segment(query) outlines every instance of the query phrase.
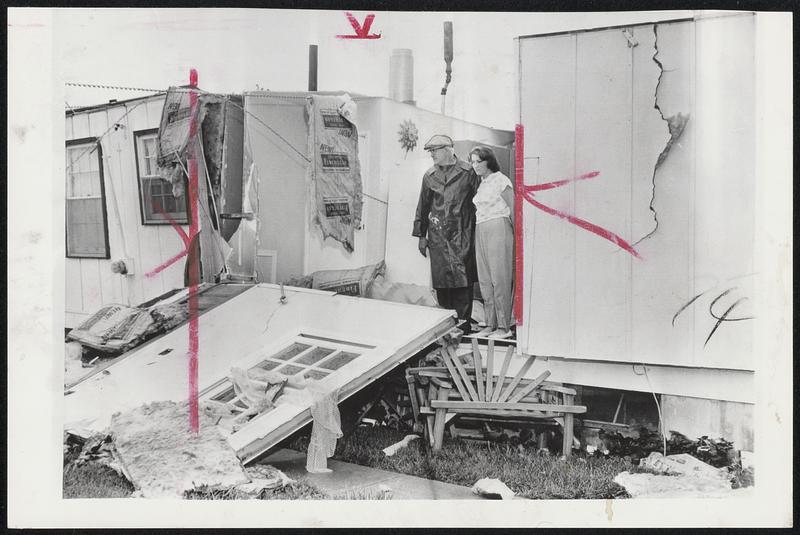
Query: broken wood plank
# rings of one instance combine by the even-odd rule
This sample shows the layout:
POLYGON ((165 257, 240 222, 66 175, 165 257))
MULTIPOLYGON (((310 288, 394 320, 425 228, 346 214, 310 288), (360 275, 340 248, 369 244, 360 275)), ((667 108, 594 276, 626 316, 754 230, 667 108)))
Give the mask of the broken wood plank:
POLYGON ((484 410, 496 410, 494 409, 521 411, 535 410, 551 412, 557 412, 577 414, 586 412, 586 406, 581 406, 561 404, 528 403, 491 402, 469 401, 455 401, 432 399, 430 402, 432 408, 436 409, 441 408, 445 408, 452 411, 466 411, 479 409, 484 410))
POLYGON ((485 398, 487 401, 492 399, 491 398, 493 390, 493 371, 494 349, 495 346, 494 339, 490 339, 489 341, 487 353, 487 363, 485 376, 486 378, 486 393, 485 398))
POLYGON ((444 355, 444 360, 450 375, 459 393, 463 399, 468 399, 468 394, 462 382, 458 372, 455 368, 448 355, 444 355))
POLYGON ((485 385, 483 380, 482 367, 482 356, 478 347, 478 343, 476 339, 472 339, 472 359, 476 377, 476 389, 478 394, 478 398, 481 402, 485 400, 485 385))
POLYGON ((415 384, 415 378, 411 375, 407 373, 405 377, 408 387, 408 391, 414 417, 415 422, 417 421, 420 413, 416 394, 414 386, 415 384))
POLYGON ((524 364, 517 373, 511 383, 504 389, 502 393, 497 400, 499 402, 507 401, 513 391, 533 364, 535 360, 535 356, 529 356, 524 364))
POLYGON ((521 389, 508 400, 511 402, 517 402, 519 401, 529 394, 541 384, 551 373, 550 371, 545 371, 535 379, 521 389))
POLYGON ((469 394, 469 398, 467 399, 477 400, 478 396, 468 376, 463 364, 460 360, 455 354, 452 348, 447 347, 447 353, 451 358, 460 375, 467 390, 469 394))
POLYGON ((498 377, 498 387, 494 390, 493 397, 491 401, 497 401, 501 393, 504 380, 511 360, 515 351, 515 346, 508 346, 504 360, 501 366, 501 370, 498 377))

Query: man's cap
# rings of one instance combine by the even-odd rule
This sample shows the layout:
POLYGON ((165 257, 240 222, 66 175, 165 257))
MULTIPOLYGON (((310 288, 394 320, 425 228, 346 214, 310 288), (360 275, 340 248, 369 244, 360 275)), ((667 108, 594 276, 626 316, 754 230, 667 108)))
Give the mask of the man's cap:
POLYGON ((428 151, 437 149, 443 147, 452 147, 453 143, 452 139, 448 136, 439 134, 432 136, 428 142, 423 146, 424 150, 428 151))

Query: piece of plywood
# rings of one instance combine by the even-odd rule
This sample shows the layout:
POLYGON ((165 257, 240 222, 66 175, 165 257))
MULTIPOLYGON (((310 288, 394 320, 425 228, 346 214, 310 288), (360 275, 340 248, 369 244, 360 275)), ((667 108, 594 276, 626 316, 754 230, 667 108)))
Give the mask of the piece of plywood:
MULTIPOLYGON (((199 317, 199 362, 198 387, 201 392, 211 389, 230 374, 232 366, 245 367, 249 363, 277 352, 300 334, 320 339, 319 345, 332 340, 364 349, 359 357, 318 381, 320 389, 339 392, 340 401, 373 381, 453 327, 453 320, 448 310, 358 298, 299 288, 285 288, 286 302, 281 304, 281 287, 261 283, 199 317)), ((154 401, 182 401, 188 398, 188 326, 183 326, 131 353, 124 359, 72 388, 72 393, 65 396, 65 421, 68 428, 103 430, 112 414, 154 401)), ((288 402, 261 416, 231 437, 231 443, 243 459, 251 459, 311 420, 309 399, 304 402, 288 402)))
MULTIPOLYGON (((751 13, 686 21, 638 25, 625 29, 634 39, 630 43, 620 28, 520 39, 520 109, 525 132, 526 180, 530 183, 552 161, 571 162, 563 147, 571 147, 575 175, 598 170, 599 176, 572 185, 559 197, 547 197, 552 191, 537 193, 537 199, 596 224, 632 243, 642 259, 636 258, 614 243, 529 206, 525 206, 525 314, 519 348, 525 353, 577 359, 745 370, 753 370, 752 337, 754 202, 755 195, 754 20, 751 13), (555 103, 564 127, 550 120, 539 102, 555 103), (574 104, 566 98, 570 71, 575 75, 574 104), (553 239, 566 226, 575 238, 553 239), (574 64, 570 64, 570 40, 574 41, 574 64), (730 309, 726 322, 718 320, 730 309)), ((570 178, 564 174, 546 179, 570 178)))

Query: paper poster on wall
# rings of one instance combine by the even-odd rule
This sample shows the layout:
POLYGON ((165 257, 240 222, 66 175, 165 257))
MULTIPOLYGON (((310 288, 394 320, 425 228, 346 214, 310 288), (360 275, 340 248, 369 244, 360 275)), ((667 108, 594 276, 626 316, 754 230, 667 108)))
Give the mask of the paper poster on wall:
POLYGON ((361 225, 362 207, 362 185, 358 155, 358 133, 354 118, 355 105, 349 96, 315 96, 309 98, 308 112, 309 128, 309 153, 313 156, 309 167, 310 183, 314 205, 312 221, 320 226, 324 238, 331 237, 340 242, 349 253, 354 249, 354 231, 361 225))

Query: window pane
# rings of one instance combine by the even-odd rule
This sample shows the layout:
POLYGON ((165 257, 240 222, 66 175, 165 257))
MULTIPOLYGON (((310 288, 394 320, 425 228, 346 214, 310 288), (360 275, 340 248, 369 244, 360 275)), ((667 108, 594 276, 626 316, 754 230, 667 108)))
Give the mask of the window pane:
POLYGON ((307 365, 311 365, 321 360, 328 355, 329 355, 335 351, 329 348, 317 347, 309 353, 298 359, 294 361, 299 364, 307 365))
POLYGON ((67 253, 72 256, 80 256, 105 257, 106 243, 102 209, 103 198, 95 199, 69 199, 66 203, 67 233, 67 253))
POLYGON ((168 220, 165 213, 179 223, 187 223, 186 202, 184 196, 175 198, 172 193, 172 184, 158 176, 157 157, 157 134, 141 134, 136 136, 141 202, 143 207, 144 223, 164 222, 168 220))
POLYGON ((340 353, 324 363, 320 365, 320 367, 331 370, 337 370, 346 364, 357 358, 359 354, 348 352, 342 352, 340 353))

